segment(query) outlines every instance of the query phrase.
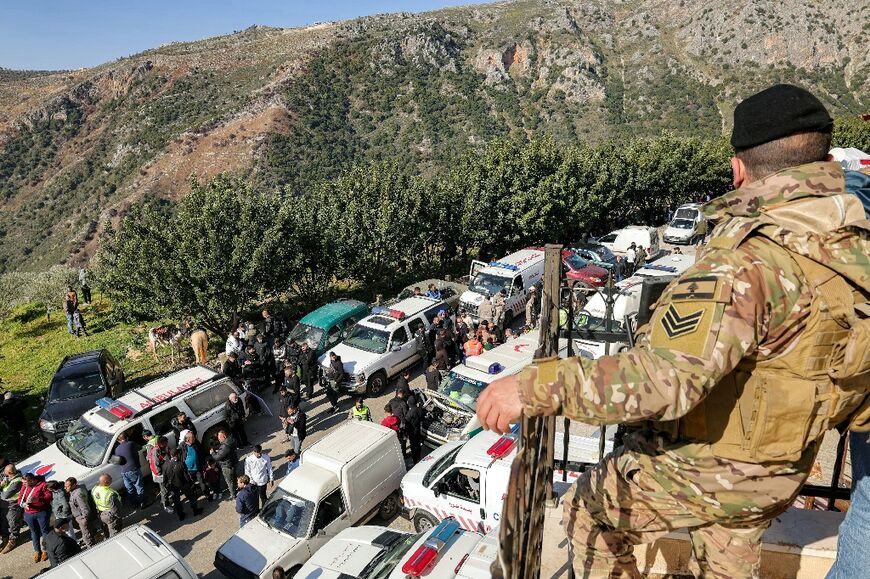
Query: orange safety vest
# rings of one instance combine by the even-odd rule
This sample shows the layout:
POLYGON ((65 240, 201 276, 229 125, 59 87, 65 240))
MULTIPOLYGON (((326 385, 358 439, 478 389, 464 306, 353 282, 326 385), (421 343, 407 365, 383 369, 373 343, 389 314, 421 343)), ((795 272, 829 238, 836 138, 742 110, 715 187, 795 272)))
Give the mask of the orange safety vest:
POLYGON ((472 339, 467 341, 464 345, 465 356, 475 356, 480 355, 483 351, 483 345, 478 340, 472 339))

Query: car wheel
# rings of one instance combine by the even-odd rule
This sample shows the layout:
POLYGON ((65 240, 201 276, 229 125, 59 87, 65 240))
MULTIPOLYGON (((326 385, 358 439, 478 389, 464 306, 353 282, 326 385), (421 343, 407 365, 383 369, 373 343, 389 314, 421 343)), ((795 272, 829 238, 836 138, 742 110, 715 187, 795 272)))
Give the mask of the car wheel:
POLYGON ((369 379, 367 390, 368 396, 378 396, 385 390, 387 383, 387 379, 386 375, 382 370, 372 375, 369 379))
POLYGON ((222 422, 213 426, 206 431, 201 441, 203 446, 206 451, 211 448, 219 444, 217 437, 218 432, 223 429, 229 431, 229 427, 224 423, 222 422))
POLYGON ((378 514, 379 517, 384 520, 390 520, 398 514, 399 510, 399 500, 395 493, 392 493, 380 504, 378 514))
POLYGON ((431 514, 424 512, 417 512, 413 518, 413 522, 415 529, 418 533, 427 532, 439 524, 439 523, 431 514))

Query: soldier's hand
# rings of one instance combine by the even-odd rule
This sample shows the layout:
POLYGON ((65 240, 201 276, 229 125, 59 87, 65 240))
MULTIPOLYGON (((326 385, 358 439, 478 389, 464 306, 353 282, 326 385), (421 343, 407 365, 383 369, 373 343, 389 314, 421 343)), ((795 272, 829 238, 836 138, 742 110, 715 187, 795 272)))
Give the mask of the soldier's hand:
POLYGON ((509 376, 490 383, 483 391, 478 400, 477 409, 477 415, 483 427, 501 434, 509 432, 511 422, 515 422, 521 415, 523 407, 518 393, 518 382, 516 376, 509 376))

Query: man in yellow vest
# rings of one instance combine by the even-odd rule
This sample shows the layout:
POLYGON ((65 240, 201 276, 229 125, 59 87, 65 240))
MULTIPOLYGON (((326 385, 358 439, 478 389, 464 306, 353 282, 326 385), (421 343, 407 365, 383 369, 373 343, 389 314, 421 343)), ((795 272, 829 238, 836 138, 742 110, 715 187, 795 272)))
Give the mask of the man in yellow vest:
POLYGON ((119 494, 111 487, 112 477, 107 474, 102 474, 99 479, 99 484, 93 488, 91 492, 98 514, 99 519, 107 536, 111 537, 121 531, 122 525, 122 520, 120 511, 121 505, 121 500, 119 494))
POLYGON ((18 503, 21 489, 23 484, 23 474, 12 464, 7 464, 0 476, 0 521, 0 541, 4 542, 0 554, 10 553, 17 546, 19 531, 24 527, 23 510, 18 503))
POLYGON ((351 410, 351 418, 361 421, 372 421, 370 409, 365 404, 363 398, 358 398, 356 401, 354 406, 351 410))
POLYGON ((835 426, 869 429, 870 321, 863 314, 870 292, 870 231, 859 199, 846 191, 841 165, 826 161, 833 121, 822 103, 805 89, 779 84, 746 99, 735 108, 732 134, 734 191, 710 202, 703 211, 718 223, 694 266, 671 283, 659 300, 650 324, 640 329, 636 347, 614 357, 540 360, 517 376, 496 381, 485 389, 476 408, 483 426, 503 433, 520 415, 562 415, 593 424, 630 423, 623 445, 583 475, 564 497, 564 523, 572 544, 574 572, 585 577, 640 577, 632 549, 682 527, 690 531, 695 558, 703 577, 759 577, 761 538, 770 521, 788 508, 808 476, 824 433, 835 426))

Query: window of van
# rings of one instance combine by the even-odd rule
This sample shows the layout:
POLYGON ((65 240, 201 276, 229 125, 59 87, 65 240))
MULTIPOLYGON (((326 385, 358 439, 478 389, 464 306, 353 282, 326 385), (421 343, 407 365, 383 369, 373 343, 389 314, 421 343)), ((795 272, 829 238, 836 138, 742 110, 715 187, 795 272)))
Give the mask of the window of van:
POLYGON ((435 479, 443 472, 454 463, 457 455, 463 446, 459 444, 457 447, 435 462, 431 469, 425 474, 422 481, 424 486, 428 488, 431 481, 435 479))
POLYGON ((432 324, 436 316, 437 318, 438 313, 441 309, 445 309, 443 305, 438 305, 426 311, 424 315, 430 325, 432 324))
POLYGON ((320 503, 315 519, 315 523, 313 531, 315 534, 330 524, 345 512, 345 507, 340 488, 336 489, 320 503))
POLYGON ((521 275, 517 275, 513 280, 511 295, 520 295, 523 291, 524 287, 523 286, 523 280, 521 275))
POLYGON ((442 492, 450 496, 463 500, 475 503, 479 503, 481 498, 480 487, 481 476, 479 471, 467 468, 454 468, 441 479, 438 484, 442 492))
POLYGON ((226 380, 201 391, 197 392, 184 400, 194 415, 199 416, 225 403, 229 396, 234 391, 229 380, 226 380))
POLYGON ((394 331, 391 340, 391 346, 401 345, 406 343, 408 341, 408 337, 407 332, 404 327, 400 327, 394 331))
POLYGON ((677 211, 674 215, 674 219, 691 219, 693 222, 698 215, 698 209, 677 209, 677 211))

